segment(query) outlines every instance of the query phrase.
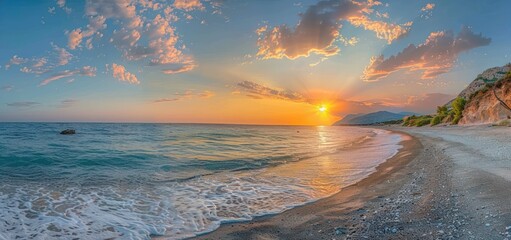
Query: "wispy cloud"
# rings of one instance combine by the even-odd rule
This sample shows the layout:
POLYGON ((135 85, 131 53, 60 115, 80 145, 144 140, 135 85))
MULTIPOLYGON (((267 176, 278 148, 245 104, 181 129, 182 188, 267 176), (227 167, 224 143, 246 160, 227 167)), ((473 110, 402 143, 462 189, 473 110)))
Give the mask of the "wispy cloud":
POLYGON ((205 90, 201 92, 196 92, 192 90, 187 90, 187 91, 180 93, 179 92, 174 94, 176 96, 174 97, 157 99, 152 102, 156 103, 171 102, 180 101, 186 99, 190 99, 197 98, 206 99, 215 96, 215 93, 211 91, 207 90, 205 90))
POLYGON ((14 87, 15 86, 9 85, 5 85, 7 86, 3 86, 1 89, 7 92, 11 91, 14 87))
POLYGON ((170 68, 164 69, 162 71, 163 73, 168 74, 174 74, 186 72, 193 70, 196 66, 195 63, 191 62, 185 62, 184 64, 176 65, 170 68))
POLYGON ((386 58, 382 55, 374 57, 370 60, 370 64, 366 68, 364 72, 363 79, 367 81, 376 81, 386 77, 392 73, 399 70, 418 71, 422 72, 422 79, 430 79, 447 72, 451 70, 456 60, 461 53, 477 47, 485 46, 490 44, 491 39, 482 36, 482 34, 477 35, 472 32, 468 27, 464 27, 456 37, 452 31, 443 31, 431 33, 424 43, 417 46, 412 44, 407 47, 401 52, 394 56, 386 58))
POLYGON ((23 108, 32 107, 40 104, 41 103, 30 101, 25 101, 21 102, 17 102, 7 103, 7 106, 14 107, 23 108))
POLYGON ((83 68, 72 70, 66 70, 55 74, 47 78, 46 78, 40 82, 39 86, 43 86, 60 79, 75 76, 85 76, 92 77, 96 75, 96 69, 95 67, 87 66, 81 67, 83 68))
POLYGON ((53 49, 52 53, 46 56, 41 57, 25 58, 14 55, 5 66, 7 71, 11 66, 16 65, 20 65, 20 71, 24 73, 34 74, 39 75, 50 72, 55 68, 59 66, 63 66, 68 64, 73 57, 73 55, 63 48, 59 47, 53 43, 50 43, 53 49))
POLYGON ((79 103, 79 101, 74 99, 65 99, 64 101, 63 99, 57 107, 60 108, 67 108, 72 107, 79 103))
POLYGON ((306 102, 307 100, 304 96, 296 92, 280 89, 271 88, 254 82, 245 80, 237 84, 237 90, 246 93, 246 95, 252 98, 258 99, 265 98, 269 98, 285 100, 293 101, 298 102, 306 102))
POLYGON ((29 61, 29 59, 20 57, 16 55, 15 55, 9 60, 8 64, 5 65, 5 69, 7 70, 13 65, 20 65, 25 63, 29 61))
POLYGON ((308 56, 313 53, 318 55, 329 56, 338 54, 341 50, 334 43, 341 35, 342 21, 347 22, 357 27, 363 27, 367 30, 374 31, 378 38, 387 40, 390 43, 404 35, 410 30, 411 22, 402 25, 380 21, 370 19, 368 15, 374 11, 373 6, 381 4, 379 1, 356 2, 351 0, 323 0, 311 6, 301 15, 301 19, 294 29, 286 25, 283 25, 271 28, 267 26, 260 27, 256 31, 259 37, 257 42, 259 49, 257 55, 265 59, 274 58, 278 59, 283 58, 294 59, 308 56))

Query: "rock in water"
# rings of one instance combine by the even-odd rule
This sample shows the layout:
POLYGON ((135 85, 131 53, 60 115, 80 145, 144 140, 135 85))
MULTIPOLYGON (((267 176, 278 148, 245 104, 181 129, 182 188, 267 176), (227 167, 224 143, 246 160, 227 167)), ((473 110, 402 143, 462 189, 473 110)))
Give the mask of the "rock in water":
POLYGON ((76 133, 77 132, 73 129, 68 129, 61 131, 60 134, 65 135, 71 135, 76 133))

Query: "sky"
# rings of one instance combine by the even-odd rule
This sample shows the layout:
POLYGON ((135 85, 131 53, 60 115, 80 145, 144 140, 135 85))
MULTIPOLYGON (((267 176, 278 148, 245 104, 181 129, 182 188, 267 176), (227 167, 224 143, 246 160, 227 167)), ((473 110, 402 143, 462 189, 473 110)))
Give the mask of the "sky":
POLYGON ((423 1, 399 0, 388 1, 366 0, 178 0, 172 1, 144 0, 26 1, 0 0, 0 121, 213 123, 300 125, 328 125, 348 114, 381 111, 429 113, 453 98, 485 69, 511 62, 509 12, 511 2, 504 0, 480 1, 452 0, 423 1))

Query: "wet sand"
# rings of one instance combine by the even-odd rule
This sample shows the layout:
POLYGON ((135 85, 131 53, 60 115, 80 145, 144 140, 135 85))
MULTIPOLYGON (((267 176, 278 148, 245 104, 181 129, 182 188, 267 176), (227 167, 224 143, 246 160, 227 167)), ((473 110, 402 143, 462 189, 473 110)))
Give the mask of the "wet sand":
POLYGON ((277 215, 261 217, 248 222, 224 224, 214 232, 197 237, 196 239, 507 239, 511 239, 511 144, 511 128, 467 127, 407 128, 393 126, 382 128, 403 133, 408 136, 408 140, 402 141, 403 147, 398 154, 378 167, 378 171, 356 184, 345 188, 340 192, 332 196, 301 207, 294 208, 277 215))

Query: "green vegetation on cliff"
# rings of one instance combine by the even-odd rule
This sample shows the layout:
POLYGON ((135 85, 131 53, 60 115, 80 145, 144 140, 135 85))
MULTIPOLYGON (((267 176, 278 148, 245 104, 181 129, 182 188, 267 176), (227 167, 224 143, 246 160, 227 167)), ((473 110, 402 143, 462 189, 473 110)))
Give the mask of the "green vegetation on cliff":
POLYGON ((462 117, 462 113, 466 104, 466 100, 461 97, 457 97, 452 103, 452 108, 450 109, 446 106, 438 106, 436 115, 430 116, 432 115, 417 116, 413 115, 404 119, 403 126, 410 126, 408 127, 414 126, 419 127, 427 125, 433 126, 437 125, 441 123, 446 123, 457 124, 462 117))
POLYGON ((452 124, 458 124, 459 121, 462 117, 462 113, 464 109, 466 102, 467 101, 463 98, 459 97, 455 99, 452 104, 452 110, 454 113, 454 119, 452 120, 452 124))

